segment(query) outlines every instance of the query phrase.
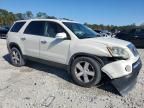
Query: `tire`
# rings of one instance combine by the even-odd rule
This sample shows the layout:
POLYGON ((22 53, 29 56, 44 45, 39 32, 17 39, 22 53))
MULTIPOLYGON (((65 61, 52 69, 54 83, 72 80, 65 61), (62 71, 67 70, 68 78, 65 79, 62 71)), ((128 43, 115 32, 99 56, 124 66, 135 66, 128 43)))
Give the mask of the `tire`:
POLYGON ((78 57, 80 58, 76 58, 73 62, 71 66, 71 75, 74 82, 78 85, 84 87, 90 87, 94 86, 100 82, 101 80, 101 69, 99 63, 95 60, 89 57, 78 57))
POLYGON ((18 48, 14 47, 10 50, 10 56, 11 64, 17 67, 20 67, 25 65, 25 61, 22 54, 18 48))

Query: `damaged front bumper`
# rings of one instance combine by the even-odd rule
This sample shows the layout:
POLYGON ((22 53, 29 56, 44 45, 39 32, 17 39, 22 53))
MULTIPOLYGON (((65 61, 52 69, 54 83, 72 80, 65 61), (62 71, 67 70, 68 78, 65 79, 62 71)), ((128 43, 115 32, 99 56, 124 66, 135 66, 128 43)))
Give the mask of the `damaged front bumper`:
POLYGON ((141 60, 139 58, 138 61, 133 64, 132 67, 133 70, 131 74, 118 78, 112 80, 111 82, 112 84, 117 90, 120 94, 121 95, 123 96, 127 94, 135 85, 137 81, 137 77, 142 66, 141 60))

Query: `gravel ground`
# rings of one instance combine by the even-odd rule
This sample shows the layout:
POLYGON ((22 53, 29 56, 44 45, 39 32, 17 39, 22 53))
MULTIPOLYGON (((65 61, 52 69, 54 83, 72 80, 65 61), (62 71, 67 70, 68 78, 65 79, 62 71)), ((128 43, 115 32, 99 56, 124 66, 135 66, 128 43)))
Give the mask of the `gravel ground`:
MULTIPOLYGON (((127 95, 123 97, 119 96, 116 92, 114 88, 108 84, 106 84, 101 87, 83 88, 76 85, 72 83, 72 82, 66 71, 49 67, 45 65, 33 62, 29 63, 27 64, 29 65, 19 68, 15 67, 9 64, 9 58, 6 46, 6 41, 4 40, 0 40, 0 108, 97 108, 144 108, 144 72, 144 68, 142 68, 138 78, 138 81, 134 89, 127 95)), ((141 56, 141 59, 144 59, 144 50, 140 49, 138 50, 141 56)))

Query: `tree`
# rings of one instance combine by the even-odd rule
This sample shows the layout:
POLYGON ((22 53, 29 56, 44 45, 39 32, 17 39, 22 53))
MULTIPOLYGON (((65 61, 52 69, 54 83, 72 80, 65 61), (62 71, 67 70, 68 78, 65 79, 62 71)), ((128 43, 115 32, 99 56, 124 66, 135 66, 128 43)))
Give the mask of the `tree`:
POLYGON ((31 11, 28 11, 24 14, 25 16, 24 15, 25 19, 32 19, 34 15, 33 14, 31 11))
POLYGON ((20 13, 16 13, 18 14, 15 14, 15 19, 18 20, 24 20, 25 19, 24 14, 20 13))
POLYGON ((1 16, 0 17, 0 25, 4 24, 3 23, 3 20, 1 16))
MULTIPOLYGON (((58 19, 54 16, 52 16, 46 15, 48 14, 43 12, 39 12, 35 15, 32 15, 34 14, 30 11, 26 11, 25 13, 14 13, 10 12, 6 11, 8 10, 0 9, 0 26, 2 26, 11 25, 14 21, 19 20, 29 19, 34 18, 45 18, 54 19, 58 19)), ((95 29, 98 30, 108 30, 113 32, 116 31, 125 31, 127 32, 133 29, 138 29, 136 28, 144 29, 144 24, 143 22, 140 26, 136 26, 136 24, 134 23, 129 25, 123 26, 106 25, 100 24, 101 25, 97 24, 91 24, 85 23, 85 25, 90 27, 91 28, 95 30, 95 29)), ((68 18, 64 18, 62 19, 69 20, 68 18)))
POLYGON ((144 24, 143 22, 140 26, 143 30, 144 28, 144 24))
POLYGON ((15 15, 11 12, 9 12, 8 17, 7 15, 8 19, 7 25, 12 25, 15 20, 15 15))
POLYGON ((46 13, 42 12, 38 12, 36 15, 37 18, 47 18, 48 16, 46 13))
POLYGON ((11 12, 9 12, 3 9, 0 9, 0 24, 6 26, 6 25, 10 25, 14 22, 12 21, 15 21, 15 17, 13 13, 11 12))
POLYGON ((54 16, 48 16, 45 18, 50 19, 58 19, 54 16))

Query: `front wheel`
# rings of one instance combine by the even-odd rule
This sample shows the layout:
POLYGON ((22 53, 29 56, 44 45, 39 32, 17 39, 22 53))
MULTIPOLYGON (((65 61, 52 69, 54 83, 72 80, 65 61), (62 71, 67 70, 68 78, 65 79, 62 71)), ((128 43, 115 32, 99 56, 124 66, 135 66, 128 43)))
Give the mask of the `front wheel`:
POLYGON ((24 61, 23 56, 19 50, 20 49, 18 49, 14 47, 13 47, 10 52, 10 57, 12 65, 19 67, 25 65, 25 59, 24 61))
POLYGON ((73 62, 71 68, 71 74, 74 82, 79 85, 85 87, 90 87, 95 85, 99 83, 101 79, 101 71, 99 63, 95 60, 91 58, 87 57, 78 57, 80 58, 76 58, 73 62))

